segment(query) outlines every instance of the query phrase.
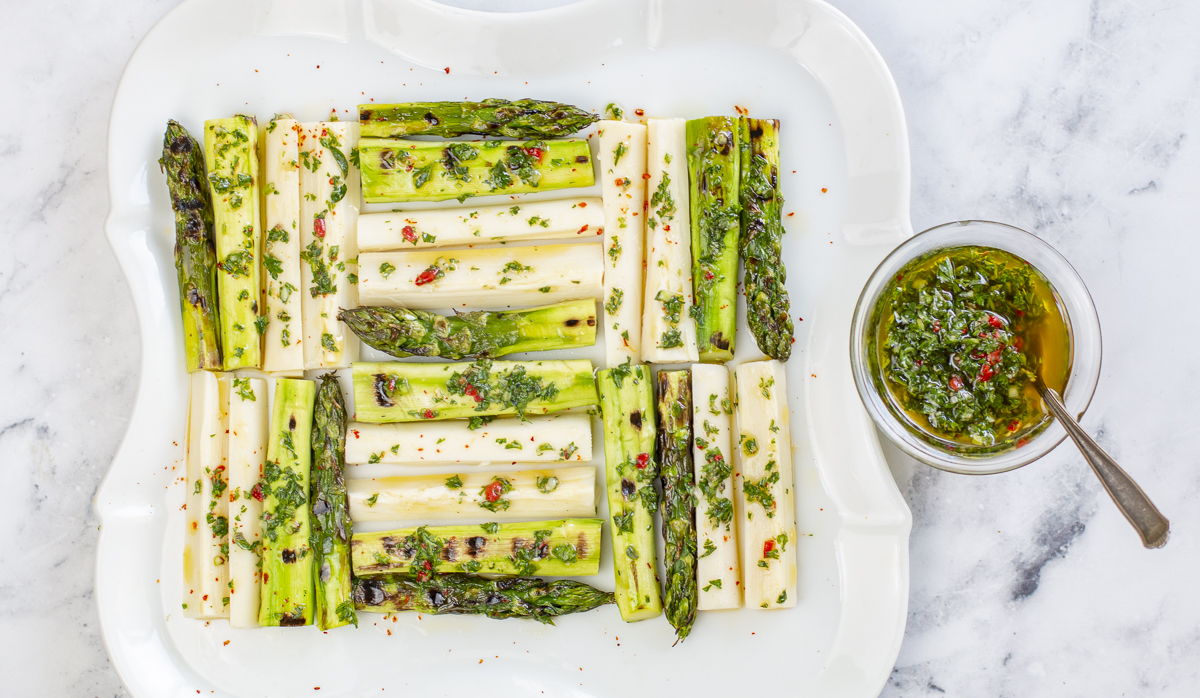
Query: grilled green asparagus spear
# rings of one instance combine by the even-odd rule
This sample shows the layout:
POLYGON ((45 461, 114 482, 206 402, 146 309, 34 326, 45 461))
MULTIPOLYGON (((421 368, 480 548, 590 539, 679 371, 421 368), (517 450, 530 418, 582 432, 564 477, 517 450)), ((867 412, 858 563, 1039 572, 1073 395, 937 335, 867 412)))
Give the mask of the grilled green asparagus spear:
POLYGON ((645 365, 631 365, 627 362, 615 368, 597 372, 603 419, 607 491, 610 513, 617 604, 625 622, 634 622, 660 615, 662 608, 655 558, 654 513, 659 502, 653 482, 659 472, 655 456, 655 413, 651 370, 645 365))
POLYGON ((369 203, 416 201, 437 201, 481 195, 511 194, 589 186, 595 182, 588 142, 583 139, 518 141, 496 140, 466 142, 426 141, 362 138, 358 145, 363 197, 369 203))
POLYGON ((262 522, 263 540, 261 597, 259 624, 263 626, 299 626, 312 624, 314 587, 313 562, 310 545, 310 525, 309 494, 315 385, 312 381, 278 378, 276 382, 269 441, 262 477, 253 495, 263 501, 262 522))
POLYGON ((213 234, 213 214, 206 173, 203 147, 177 121, 169 120, 163 141, 163 154, 158 164, 165 172, 175 214, 175 258, 180 294, 187 370, 222 370, 222 365, 216 284, 216 256, 213 234))
POLYGON ((695 519, 694 478, 692 444, 691 372, 687 370, 658 371, 657 403, 659 422, 658 442, 662 491, 661 511, 666 579, 664 595, 665 615, 676 631, 679 640, 686 639, 694 622, 698 603, 697 576, 697 535, 695 519))
POLYGON ((437 102, 359 105, 362 137, 402 137, 416 135, 451 137, 466 135, 500 136, 512 138, 546 138, 567 136, 589 126, 597 120, 597 116, 573 106, 555 102, 526 99, 512 101, 501 99, 487 99, 480 102, 437 102))
POLYGON ((700 361, 706 363, 724 363, 732 358, 735 346, 737 304, 736 297, 739 220, 738 184, 739 174, 738 121, 729 117, 708 117, 688 121, 686 127, 690 189, 694 294, 695 302, 692 311, 697 323, 697 338, 700 361))
MULTIPOLYGON (((354 535, 351 544, 354 575, 360 577, 408 573, 423 581, 434 574, 458 571, 487 574, 577 576, 596 574, 600 564, 602 519, 588 518, 476 525, 459 525, 361 533, 354 535)), ((551 476, 538 477, 539 488, 546 494, 558 487, 558 478, 551 476)), ((457 475, 447 479, 450 484, 462 481, 457 475)))
POLYGON ((353 364, 353 377, 356 419, 366 422, 381 423, 483 417, 502 415, 548 414, 569 408, 596 405, 598 401, 592 363, 586 360, 497 361, 482 358, 470 363, 417 363, 411 362, 357 363, 353 364))
POLYGON ((351 586, 350 542, 352 531, 346 486, 343 474, 347 420, 344 400, 336 374, 328 373, 321 377, 315 402, 312 433, 311 532, 310 540, 314 558, 313 565, 316 595, 314 616, 317 624, 324 630, 352 623, 357 626, 357 619, 350 596, 351 586))
POLYGON ((596 308, 594 298, 516 311, 477 311, 445 316, 423 310, 371 306, 340 310, 338 317, 367 345, 396 357, 431 356, 455 360, 466 358, 488 357, 495 358, 512 353, 593 346, 596 335, 596 308))
POLYGON ((214 231, 218 273, 217 277, 224 370, 261 366, 261 333, 265 329, 266 315, 260 316, 261 293, 259 252, 261 245, 259 182, 257 145, 258 127, 254 117, 238 115, 230 118, 210 120, 205 123, 205 154, 214 212, 214 231))
POLYGON ((779 186, 779 121, 754 119, 742 117, 739 128, 741 225, 740 254, 745 270, 743 287, 747 301, 747 321, 761 351, 775 359, 786 362, 790 356, 793 340, 793 324, 789 314, 790 304, 785 284, 786 272, 781 256, 783 198, 779 186))
POLYGON ((353 597, 357 608, 364 611, 383 613, 411 610, 436 614, 476 614, 495 619, 516 618, 530 618, 553 626, 554 617, 590 610, 613 602, 613 594, 596 589, 584 583, 565 580, 547 582, 538 578, 516 578, 486 579, 464 574, 447 574, 422 581, 406 576, 355 579, 353 597))

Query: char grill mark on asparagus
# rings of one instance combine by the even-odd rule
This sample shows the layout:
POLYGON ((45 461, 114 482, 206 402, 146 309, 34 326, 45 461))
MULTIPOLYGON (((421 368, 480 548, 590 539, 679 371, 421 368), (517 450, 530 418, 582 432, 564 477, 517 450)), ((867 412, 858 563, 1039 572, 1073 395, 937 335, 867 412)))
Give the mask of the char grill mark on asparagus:
POLYGON ((741 217, 740 255, 745 267, 744 290, 747 301, 747 322, 761 351, 775 359, 786 362, 790 356, 793 334, 789 297, 785 286, 786 272, 781 256, 782 236, 785 231, 782 224, 782 209, 784 201, 779 188, 779 121, 744 118, 740 119, 740 136, 739 140, 741 175, 740 183, 741 217))
POLYGON ((657 375, 658 387, 657 404, 659 424, 658 441, 662 490, 661 512, 666 576, 664 606, 666 617, 676 630, 678 640, 685 640, 694 622, 698 602, 697 579, 697 538, 693 489, 694 477, 692 449, 691 373, 687 370, 674 371, 660 371, 657 375))
POLYGON ((383 613, 402 611, 415 611, 438 614, 467 614, 482 615, 493 619, 528 618, 552 625, 557 616, 586 611, 614 602, 613 594, 596 589, 584 583, 565 580, 549 582, 536 578, 507 578, 491 580, 464 574, 447 574, 420 581, 408 576, 395 576, 379 578, 357 578, 354 583, 353 597, 358 610, 383 613))
POLYGON ((213 230, 213 214, 206 173, 203 147, 177 121, 169 120, 164 136, 160 168, 165 172, 175 217, 176 241, 174 251, 180 294, 187 370, 221 370, 222 360, 216 288, 216 254, 213 230))
POLYGON ((363 137, 399 137, 418 135, 450 137, 465 135, 501 136, 512 138, 545 138, 566 136, 587 127, 597 120, 597 116, 573 106, 550 101, 523 99, 512 101, 501 99, 486 99, 480 102, 436 102, 360 105, 359 114, 363 137))
POLYGON ((323 630, 357 622, 350 596, 351 584, 350 543, 352 532, 344 474, 344 460, 347 418, 343 397, 336 374, 330 373, 321 377, 315 404, 312 435, 313 465, 311 492, 312 529, 311 546, 313 551, 316 597, 315 620, 323 630))

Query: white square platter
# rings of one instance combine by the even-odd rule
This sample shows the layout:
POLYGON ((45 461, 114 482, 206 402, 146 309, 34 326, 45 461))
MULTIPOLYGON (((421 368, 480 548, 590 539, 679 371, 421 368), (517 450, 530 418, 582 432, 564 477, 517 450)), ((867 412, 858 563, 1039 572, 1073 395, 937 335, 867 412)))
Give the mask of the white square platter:
MULTIPOLYGON (((188 0, 165 16, 144 38, 126 67, 113 104, 108 143, 111 210, 105 228, 135 297, 141 332, 143 369, 132 422, 94 503, 102 524, 97 556, 96 597, 109 656, 133 696, 358 696, 395 694, 516 696, 807 695, 834 698, 866 698, 879 693, 900 649, 907 611, 909 512, 895 485, 850 377, 848 343, 850 317, 860 289, 877 262, 911 232, 908 207, 910 172, 904 113, 888 69, 863 33, 834 8, 816 0, 586 0, 563 8, 529 13, 493 14, 459 10, 421 0, 188 0), (284 111, 308 121, 326 118, 332 108, 352 120, 358 103, 526 96, 601 110, 610 101, 650 115, 693 117, 748 109, 751 115, 782 120, 782 184, 788 212, 784 254, 797 330, 795 350, 787 367, 796 478, 800 600, 795 610, 702 612, 689 639, 672 648, 673 630, 661 619, 626 625, 612 606, 559 620, 557 626, 469 617, 360 614, 360 626, 323 633, 314 628, 232 630, 226 622, 185 620, 179 608, 183 450, 187 384, 182 362, 170 205, 157 163, 164 124, 173 117, 198 134, 205 119, 245 112, 263 119, 284 111)), ((760 357, 743 322, 735 363, 760 357)), ((605 560, 600 576, 583 580, 611 590, 611 561, 605 560)), ((572 354, 602 362, 601 348, 572 354)), ((599 440, 593 465, 604 463, 599 440)))

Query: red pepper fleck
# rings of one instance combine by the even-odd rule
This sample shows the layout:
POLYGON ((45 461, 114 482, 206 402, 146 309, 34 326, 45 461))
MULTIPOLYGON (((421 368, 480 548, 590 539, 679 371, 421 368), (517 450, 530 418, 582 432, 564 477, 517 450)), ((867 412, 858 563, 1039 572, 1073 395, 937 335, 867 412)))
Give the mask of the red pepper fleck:
POLYGON ((315 218, 313 224, 314 234, 319 238, 324 239, 326 232, 326 227, 324 218, 315 218))
POLYGON ((360 433, 357 429, 353 429, 351 430, 354 435, 356 439, 360 437, 360 433))
POLYGON ((767 558, 769 554, 774 550, 775 545, 775 541, 773 539, 769 539, 764 542, 763 549, 763 557, 767 558))
POLYGON ((995 375, 992 369, 990 364, 984 364, 981 368, 979 374, 979 379, 983 381, 991 380, 989 379, 995 375))
POLYGON ((940 320, 935 320, 933 324, 932 328, 935 333, 939 333, 941 330, 940 320))
POLYGON ((1023 317, 1025 313, 1022 310, 1018 309, 1014 312, 1020 317, 1023 317))
POLYGON ((650 179, 650 174, 648 173, 643 173, 642 177, 647 180, 650 179))
POLYGON ((587 202, 582 202, 582 201, 577 204, 579 208, 586 208, 587 204, 587 202))
POLYGON ((445 66, 444 71, 446 74, 450 74, 450 68, 445 66))
POLYGON ((502 494, 503 484, 499 481, 494 481, 484 487, 484 493, 486 501, 490 503, 493 503, 499 500, 502 494))
POLYGON ((536 160, 541 160, 543 155, 543 149, 536 147, 532 147, 530 148, 526 148, 525 151, 530 157, 536 160))
POLYGON ((1024 438, 1020 438, 1016 443, 1016 447, 1019 448, 1024 446, 1028 444, 1028 439, 1024 438))
POLYGON ((666 230, 668 233, 671 229, 669 224, 665 224, 663 227, 665 232, 666 230))
POLYGON ((644 116, 644 112, 645 113, 643 109, 635 109, 635 115, 639 116, 644 116))
POLYGON ((704 273, 704 278, 707 280, 711 280, 715 278, 715 276, 713 272, 706 270, 704 273))
POLYGON ((648 453, 643 452, 638 454, 636 458, 636 467, 640 469, 646 468, 649 462, 649 457, 648 453))
POLYGON ((1017 420, 1013 420, 1008 424, 1007 429, 1011 432, 1015 432, 1019 427, 1021 423, 1017 420))
POLYGON ((431 267, 420 273, 414 283, 418 286, 422 286, 431 283, 436 280, 439 270, 435 267, 431 267))
POLYGON ((402 231, 403 239, 408 242, 416 242, 417 238, 417 235, 414 227, 410 225, 403 227, 402 231))
POLYGON ((261 483, 256 483, 252 489, 251 495, 256 501, 262 502, 264 498, 263 491, 261 483))
POLYGON ((588 224, 584 224, 579 230, 578 233, 582 233, 588 230, 589 226, 588 224))
POLYGON ((963 382, 961 378, 957 375, 952 375, 949 381, 949 385, 950 389, 955 391, 960 390, 963 386, 963 382))
POLYGON ((999 363, 1004 347, 1003 345, 987 355, 987 359, 988 363, 993 365, 999 363))
POLYGON ((426 409, 422 414, 422 419, 433 419, 435 416, 434 412, 430 409, 426 409))
POLYGON ((988 322, 991 327, 999 329, 1003 327, 1003 323, 1000 318, 994 315, 988 315, 988 322))

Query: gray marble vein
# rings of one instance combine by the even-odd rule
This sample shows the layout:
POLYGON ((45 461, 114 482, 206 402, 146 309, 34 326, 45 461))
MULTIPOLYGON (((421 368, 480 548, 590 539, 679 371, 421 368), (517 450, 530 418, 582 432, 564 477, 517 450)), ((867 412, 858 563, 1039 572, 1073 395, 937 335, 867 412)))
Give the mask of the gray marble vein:
MULTIPOLYGON (((914 228, 970 217, 1001 220, 1033 231, 1053 244, 1074 264, 1093 292, 1105 331, 1103 379, 1083 423, 1137 479, 1173 522, 1173 539, 1163 551, 1147 552, 1068 444, 1035 465, 1006 475, 973 478, 934 472, 887 449, 894 474, 913 511, 909 624, 900 656, 883 697, 1200 696, 1200 552, 1200 470, 1195 461, 1200 383, 1195 269, 1200 258, 1200 4, 1175 1, 1073 0, 971 3, 942 0, 839 0, 836 4, 866 31, 892 68, 905 106, 912 148, 914 228)), ((0 379, 0 473, 0 695, 124 697, 100 639, 91 588, 97 528, 90 503, 128 421, 140 366, 133 304, 101 231, 107 208, 104 146, 109 105, 122 67, 139 39, 174 2, 78 3, 4 3, 8 39, 0 44, 0 88, 8 97, 0 121, 0 379)), ((562 5, 563 0, 511 0, 502 8, 562 5)), ((499 5, 486 0, 458 0, 452 4, 480 9, 499 5)))

